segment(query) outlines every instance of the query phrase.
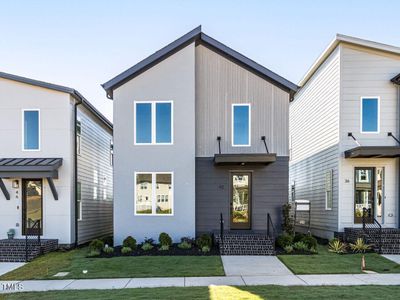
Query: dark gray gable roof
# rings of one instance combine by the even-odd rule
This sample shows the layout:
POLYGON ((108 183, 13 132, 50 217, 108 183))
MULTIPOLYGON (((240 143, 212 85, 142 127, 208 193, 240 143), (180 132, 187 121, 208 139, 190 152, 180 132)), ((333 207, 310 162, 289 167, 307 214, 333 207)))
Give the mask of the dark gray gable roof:
POLYGON ((205 45, 216 51, 246 68, 252 71, 265 79, 270 81, 292 94, 297 91, 298 86, 291 82, 241 54, 208 36, 201 31, 201 26, 198 27, 166 46, 130 68, 115 77, 102 85, 108 96, 111 100, 113 96, 113 90, 150 68, 178 51, 195 41, 205 45))
POLYGON ((101 113, 81 94, 75 89, 63 86, 32 79, 3 72, 0 72, 0 78, 2 78, 19 82, 31 85, 49 89, 70 94, 73 97, 80 102, 90 111, 101 121, 108 127, 112 130, 114 125, 101 113))
POLYGON ((392 81, 390 82, 393 82, 395 84, 400 85, 400 74, 399 74, 390 80, 392 81))

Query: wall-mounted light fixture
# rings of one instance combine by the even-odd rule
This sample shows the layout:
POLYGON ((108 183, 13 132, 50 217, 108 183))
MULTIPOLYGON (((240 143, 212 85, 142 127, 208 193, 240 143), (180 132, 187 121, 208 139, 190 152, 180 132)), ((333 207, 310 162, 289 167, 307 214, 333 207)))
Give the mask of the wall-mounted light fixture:
POLYGON ((12 183, 12 187, 16 189, 20 188, 19 187, 19 180, 13 180, 12 183))

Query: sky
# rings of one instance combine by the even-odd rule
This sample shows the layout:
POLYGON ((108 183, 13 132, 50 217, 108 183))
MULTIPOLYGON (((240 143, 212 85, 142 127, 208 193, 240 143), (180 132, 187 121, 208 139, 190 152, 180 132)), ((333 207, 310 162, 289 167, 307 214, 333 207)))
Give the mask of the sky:
POLYGON ((248 1, 168 0, 160 1, 85 0, 45 1, 0 0, 0 71, 76 88, 103 113, 112 121, 112 101, 107 99, 104 91, 100 85, 201 24, 203 32, 293 82, 297 83, 338 32, 400 47, 399 15, 400 4, 398 0, 363 1, 350 0, 320 1, 312 0, 248 1))

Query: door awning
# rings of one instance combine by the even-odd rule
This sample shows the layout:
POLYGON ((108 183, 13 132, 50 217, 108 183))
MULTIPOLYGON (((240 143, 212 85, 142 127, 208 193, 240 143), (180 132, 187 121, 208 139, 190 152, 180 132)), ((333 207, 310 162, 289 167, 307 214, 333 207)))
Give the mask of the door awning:
POLYGON ((400 146, 361 146, 346 151, 344 152, 345 156, 345 158, 393 158, 400 157, 400 146))
POLYGON ((251 154, 215 154, 214 159, 214 165, 234 165, 263 164, 267 164, 272 163, 276 161, 276 153, 255 153, 251 154))

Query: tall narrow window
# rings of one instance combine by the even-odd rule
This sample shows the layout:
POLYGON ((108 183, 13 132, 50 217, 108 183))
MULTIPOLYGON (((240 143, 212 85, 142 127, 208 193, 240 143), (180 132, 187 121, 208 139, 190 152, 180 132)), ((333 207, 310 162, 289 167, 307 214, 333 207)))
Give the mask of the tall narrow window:
POLYGON ((77 217, 78 221, 82 220, 82 197, 81 186, 81 182, 77 182, 77 217))
POLYGON ((23 150, 37 151, 40 150, 40 114, 39 110, 24 110, 23 113, 23 150))
POLYGON ((142 173, 144 174, 137 174, 136 177, 136 214, 152 214, 152 205, 153 207, 152 198, 152 174, 142 173))
POLYGON ((333 170, 327 170, 325 174, 325 197, 326 207, 325 205, 326 210, 332 210, 333 206, 333 197, 332 193, 333 189, 332 190, 333 180, 333 170))
POLYGON ((168 198, 172 198, 172 174, 156 174, 156 195, 157 199, 161 199, 161 202, 157 202, 156 211, 157 214, 171 214, 172 212, 172 207, 170 202, 168 202, 168 198))
POLYGON ((80 155, 81 153, 81 122, 82 121, 78 120, 76 122, 76 140, 77 154, 80 155))
POLYGON ((251 124, 251 117, 250 104, 233 104, 232 107, 232 146, 250 146, 251 144, 250 138, 251 124))
POLYGON ((378 133, 379 131, 379 98, 375 97, 370 97, 372 98, 361 98, 361 132, 364 133, 378 133))
POLYGON ((152 102, 135 102, 135 144, 139 145, 144 144, 173 144, 173 106, 171 101, 154 101, 152 102))
POLYGON ((109 156, 110 162, 110 166, 113 166, 114 156, 114 148, 113 141, 111 138, 110 143, 110 158, 109 156))

